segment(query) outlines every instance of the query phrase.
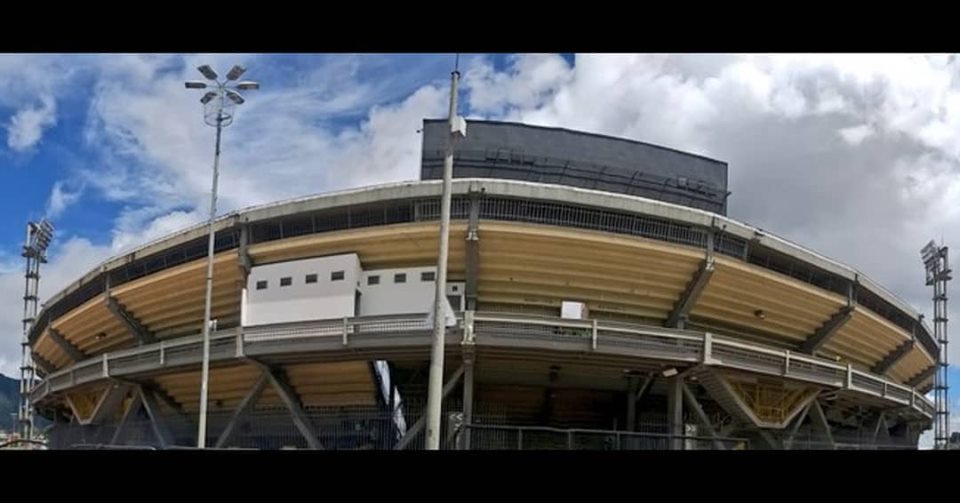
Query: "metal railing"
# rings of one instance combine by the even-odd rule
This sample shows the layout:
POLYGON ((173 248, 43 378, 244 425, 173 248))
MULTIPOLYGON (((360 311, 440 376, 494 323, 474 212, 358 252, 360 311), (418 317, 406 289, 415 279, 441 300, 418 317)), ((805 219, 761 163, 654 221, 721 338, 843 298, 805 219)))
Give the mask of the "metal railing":
POLYGON ((586 429, 564 429, 534 426, 474 425, 461 425, 456 434, 456 445, 463 449, 469 436, 469 449, 474 450, 718 450, 749 450, 749 440, 742 438, 681 435, 673 435, 666 433, 638 432, 586 429))
MULTIPOLYGON (((480 204, 480 218, 485 220, 533 223, 595 230, 630 235, 701 248, 706 246, 708 233, 716 231, 704 226, 619 209, 576 205, 560 201, 527 199, 489 192, 480 204)), ((251 244, 315 233, 393 224, 429 221, 439 218, 439 198, 434 196, 412 199, 397 199, 328 208, 323 210, 284 216, 251 224, 250 231, 251 244)), ((30 335, 31 343, 36 340, 49 323, 104 291, 106 283, 104 277, 109 274, 111 286, 115 287, 136 278, 202 257, 205 253, 205 238, 196 238, 190 241, 139 259, 109 272, 97 274, 73 291, 56 299, 40 312, 30 335)), ((827 290, 843 294, 847 280, 833 273, 820 270, 813 264, 775 252, 762 244, 750 243, 741 237, 719 231, 714 240, 714 251, 737 258, 762 268, 775 271, 827 290)), ((858 291, 857 302, 909 333, 913 330, 914 321, 905 313, 862 286, 858 291)), ((216 232, 217 252, 237 248, 239 240, 239 227, 229 227, 216 232)), ((467 219, 469 203, 466 196, 458 194, 452 200, 452 219, 467 219)), ((939 350, 925 326, 920 325, 920 341, 933 355, 939 350)))
MULTIPOLYGON (((571 320, 492 313, 465 312, 458 315, 459 327, 448 331, 448 337, 464 336, 464 342, 482 345, 599 353, 714 366, 783 377, 882 398, 895 404, 910 407, 931 418, 934 404, 911 388, 829 360, 761 346, 701 332, 596 320, 571 320)), ((211 337, 211 359, 227 360, 249 354, 265 355, 353 348, 358 342, 375 352, 395 349, 406 344, 418 347, 429 345, 430 326, 424 314, 401 316, 380 316, 269 325, 219 331, 211 337)), ((33 400, 39 400, 51 393, 93 381, 154 370, 167 366, 193 365, 200 362, 201 338, 196 335, 97 356, 54 373, 32 390, 33 400)))

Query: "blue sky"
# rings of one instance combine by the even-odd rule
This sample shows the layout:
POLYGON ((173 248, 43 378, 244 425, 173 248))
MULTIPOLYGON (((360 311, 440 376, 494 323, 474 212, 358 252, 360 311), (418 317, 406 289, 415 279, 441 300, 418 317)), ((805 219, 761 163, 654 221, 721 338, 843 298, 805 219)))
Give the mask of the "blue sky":
MULTIPOLYGON (((417 178, 419 167, 419 129, 422 118, 445 116, 452 55, 246 54, 55 54, 47 55, 0 55, 0 220, 0 291, 9 307, 0 320, 0 373, 16 373, 22 281, 19 251, 26 221, 48 215, 59 229, 40 293, 53 293, 109 256, 202 220, 208 194, 214 130, 202 124, 199 93, 183 89, 182 80, 197 78, 196 66, 207 62, 222 72, 237 63, 248 66, 247 78, 262 82, 262 90, 251 93, 224 137, 221 211, 335 189, 417 178)), ((929 313, 929 295, 917 252, 930 237, 956 243, 960 220, 960 79, 960 63, 951 55, 469 55, 461 56, 463 114, 471 118, 502 119, 591 131, 658 143, 728 161, 730 168, 730 215, 804 245, 861 270, 921 311, 929 313)), ((954 344, 951 361, 960 361, 960 352, 954 344)))

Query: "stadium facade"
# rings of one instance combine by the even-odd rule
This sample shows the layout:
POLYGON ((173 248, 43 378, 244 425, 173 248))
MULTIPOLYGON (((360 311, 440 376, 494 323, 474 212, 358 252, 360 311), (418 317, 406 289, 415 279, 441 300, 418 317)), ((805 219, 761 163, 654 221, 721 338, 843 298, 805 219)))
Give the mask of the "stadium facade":
MULTIPOLYGON (((934 406, 924 395, 932 386, 938 348, 919 313, 858 271, 727 216, 727 165, 722 162, 645 143, 559 129, 477 120, 457 149, 454 167, 442 444, 447 449, 679 449, 916 448, 920 433, 930 427, 934 406)), ((217 219, 207 445, 221 447, 357 449, 412 449, 422 446, 438 234, 444 120, 424 122, 421 180, 324 194, 233 212, 217 219)), ((55 421, 50 433, 52 447, 123 445, 167 448, 196 445, 207 226, 195 226, 108 260, 47 300, 29 336, 41 381, 30 393, 37 412, 55 421)))

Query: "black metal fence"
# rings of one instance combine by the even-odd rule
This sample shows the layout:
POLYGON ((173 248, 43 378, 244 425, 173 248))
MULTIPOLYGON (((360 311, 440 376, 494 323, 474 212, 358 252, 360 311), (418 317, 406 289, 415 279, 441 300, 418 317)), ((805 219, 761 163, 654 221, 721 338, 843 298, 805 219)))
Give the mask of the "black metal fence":
MULTIPOLYGON (((444 405, 441 426, 441 450, 584 450, 607 451, 630 450, 746 450, 752 448, 751 439, 725 436, 711 437, 692 427, 692 421, 685 421, 688 426, 683 435, 672 435, 663 415, 640 416, 632 431, 578 427, 550 427, 520 423, 503 407, 479 407, 471 424, 465 424, 459 399, 450 399, 444 405)), ((403 408, 404 424, 399 428, 388 411, 372 407, 330 407, 305 409, 307 419, 322 448, 328 450, 393 450, 402 444, 406 450, 422 450, 425 445, 424 429, 418 424, 426 407, 419 399, 403 408), (411 429, 416 433, 404 438, 411 429)), ((121 427, 117 422, 86 426, 73 423, 57 423, 49 431, 48 449, 178 449, 195 448, 197 428, 195 417, 166 411, 153 422, 144 412, 129 418, 121 427), (161 443, 160 434, 168 440, 161 443)), ((220 446, 217 442, 232 418, 232 411, 211 411, 208 416, 208 436, 206 445, 213 448, 273 450, 309 448, 307 441, 284 407, 257 409, 235 422, 229 439, 220 446)), ((861 437, 854 435, 835 435, 831 442, 815 432, 803 429, 782 447, 794 450, 901 450, 918 448, 905 439, 861 437)))
POLYGON ((676 435, 661 433, 580 429, 561 429, 548 427, 483 425, 462 425, 456 436, 458 448, 474 450, 598 450, 603 451, 628 450, 744 450, 749 448, 749 441, 743 438, 676 435))

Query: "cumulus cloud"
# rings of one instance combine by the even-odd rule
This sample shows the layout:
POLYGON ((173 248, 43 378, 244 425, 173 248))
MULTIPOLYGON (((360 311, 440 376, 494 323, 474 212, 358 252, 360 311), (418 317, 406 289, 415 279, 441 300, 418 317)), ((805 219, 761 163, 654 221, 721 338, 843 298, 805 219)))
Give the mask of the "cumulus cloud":
POLYGON ((8 133, 7 144, 12 150, 22 151, 33 147, 42 137, 44 130, 56 124, 56 106, 52 97, 44 96, 38 106, 30 106, 20 109, 10 120, 6 128, 8 133))
POLYGON ((79 199, 82 194, 82 189, 78 189, 74 191, 70 191, 64 188, 65 183, 62 181, 56 181, 48 200, 46 212, 47 219, 55 219, 69 206, 73 204, 79 199))

